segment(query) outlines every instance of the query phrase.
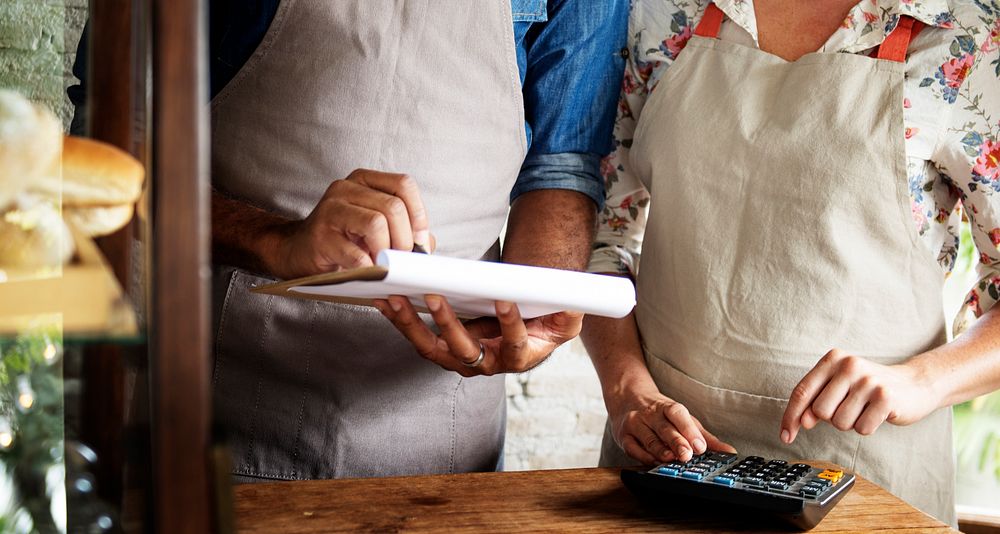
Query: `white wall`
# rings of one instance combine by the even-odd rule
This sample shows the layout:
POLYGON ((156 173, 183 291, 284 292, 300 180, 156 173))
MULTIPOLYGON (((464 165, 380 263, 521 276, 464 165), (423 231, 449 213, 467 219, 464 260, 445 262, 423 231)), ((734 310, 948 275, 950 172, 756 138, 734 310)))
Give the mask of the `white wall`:
POLYGON ((597 466, 606 413, 596 373, 580 341, 575 340, 558 349, 545 363, 530 372, 507 376, 508 417, 505 456, 505 469, 509 471, 597 466))

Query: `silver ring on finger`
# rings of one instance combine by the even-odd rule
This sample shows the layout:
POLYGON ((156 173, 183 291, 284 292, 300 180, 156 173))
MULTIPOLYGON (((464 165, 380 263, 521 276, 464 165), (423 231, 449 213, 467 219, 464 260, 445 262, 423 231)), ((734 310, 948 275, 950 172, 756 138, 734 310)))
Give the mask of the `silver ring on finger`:
POLYGON ((486 353, 485 346, 481 343, 479 343, 480 351, 478 356, 475 360, 471 362, 461 361, 462 364, 467 367, 472 368, 478 367, 484 360, 486 353))

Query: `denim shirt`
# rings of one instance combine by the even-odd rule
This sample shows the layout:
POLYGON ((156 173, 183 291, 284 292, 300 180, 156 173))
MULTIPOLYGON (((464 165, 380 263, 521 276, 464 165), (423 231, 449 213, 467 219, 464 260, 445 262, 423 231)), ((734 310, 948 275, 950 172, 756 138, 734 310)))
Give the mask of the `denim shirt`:
MULTIPOLYGON (((624 49, 629 6, 629 0, 511 0, 516 51, 524 99, 526 130, 529 148, 511 195, 511 202, 525 192, 543 189, 566 189, 584 193, 601 209, 605 200, 604 182, 599 173, 600 161, 611 149, 612 128, 624 64, 624 49)), ((213 97, 234 77, 262 40, 277 10, 280 0, 210 0, 210 78, 213 97)), ((86 31, 73 69, 82 84, 69 90, 70 98, 78 107, 83 104, 85 83, 86 31)))

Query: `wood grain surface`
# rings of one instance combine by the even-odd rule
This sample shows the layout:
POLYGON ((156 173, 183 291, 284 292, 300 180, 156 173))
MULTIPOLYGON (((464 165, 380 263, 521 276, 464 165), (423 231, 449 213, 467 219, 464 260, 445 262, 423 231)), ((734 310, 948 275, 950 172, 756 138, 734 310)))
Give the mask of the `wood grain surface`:
MULTIPOLYGON (((507 532, 545 531, 554 532, 789 532, 790 528, 770 517, 737 512, 719 505, 677 500, 654 508, 642 506, 621 484, 618 469, 583 469, 426 476, 372 479, 300 481, 235 486, 237 531, 246 533, 393 532, 507 532)), ((872 483, 860 478, 847 495, 812 532, 955 532, 949 527, 912 507, 872 483)), ((816 466, 829 466, 821 462, 806 462, 816 466)))

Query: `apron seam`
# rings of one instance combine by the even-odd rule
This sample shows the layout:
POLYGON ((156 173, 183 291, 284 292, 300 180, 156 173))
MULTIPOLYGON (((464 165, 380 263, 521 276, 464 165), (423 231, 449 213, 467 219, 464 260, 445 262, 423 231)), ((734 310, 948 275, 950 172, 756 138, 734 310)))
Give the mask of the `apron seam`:
MULTIPOLYGON (((904 226, 903 230, 909 238, 914 252, 918 254, 925 251, 925 255, 933 264, 935 269, 940 273, 940 267, 933 252, 927 246, 923 244, 918 230, 912 221, 911 206, 912 200, 909 193, 909 183, 907 159, 904 137, 905 119, 902 107, 903 98, 900 93, 899 103, 898 122, 894 121, 890 126, 898 135, 896 140, 897 148, 904 155, 893 162, 896 173, 904 178, 904 180, 894 180, 898 219, 904 226)), ((902 93, 902 87, 905 79, 901 74, 898 80, 899 92, 902 93)))
MULTIPOLYGON (((291 475, 294 479, 298 474, 298 470, 296 466, 298 457, 305 410, 309 389, 303 388, 298 416, 296 425, 295 442, 291 462, 292 468, 291 475)), ((316 317, 318 302, 314 301, 311 312, 309 325, 309 335, 306 340, 306 357, 304 367, 304 378, 308 380, 311 361, 315 347, 313 340, 315 331, 316 317)))
POLYGON ((721 392, 730 393, 735 393, 756 398, 783 402, 787 403, 788 399, 759 394, 716 386, 701 381, 685 372, 658 355, 647 347, 646 343, 642 343, 641 347, 645 354, 649 357, 657 360, 682 376, 700 386, 721 392))
POLYGON ((457 399, 458 393, 464 381, 464 377, 460 377, 453 392, 452 405, 451 438, 449 466, 449 473, 455 473, 455 458, 457 438, 457 399))
POLYGON ((267 303, 267 312, 264 319, 264 323, 258 345, 258 351, 257 380, 255 388, 254 406, 251 413, 248 446, 244 461, 244 465, 249 465, 253 455, 257 417, 260 401, 260 391, 262 386, 263 380, 260 373, 264 358, 264 346, 267 340, 270 329, 267 326, 271 319, 273 308, 273 295, 269 295, 267 303))
POLYGON ((226 325, 227 311, 231 302, 230 297, 237 278, 239 271, 234 269, 229 281, 224 299, 223 306, 220 312, 219 326, 216 334, 215 345, 215 357, 212 386, 217 388, 221 372, 221 368, 224 362, 225 351, 223 349, 223 333, 226 325))
POLYGON ((505 50, 505 62, 507 70, 507 76, 511 83, 511 96, 515 109, 520 111, 516 126, 521 148, 521 157, 522 161, 527 155, 528 150, 527 135, 525 128, 525 113, 523 95, 523 88, 521 84, 519 70, 517 64, 513 26, 513 18, 511 0, 500 0, 496 3, 500 9, 505 25, 505 32, 507 43, 505 50))

